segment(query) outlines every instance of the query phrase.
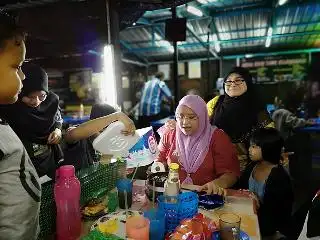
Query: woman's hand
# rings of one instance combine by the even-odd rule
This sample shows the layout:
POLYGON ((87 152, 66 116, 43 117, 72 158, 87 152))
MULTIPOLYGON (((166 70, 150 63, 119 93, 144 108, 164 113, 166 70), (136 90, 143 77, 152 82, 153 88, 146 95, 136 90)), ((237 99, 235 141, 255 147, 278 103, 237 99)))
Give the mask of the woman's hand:
POLYGON ((206 193, 210 195, 211 194, 217 194, 223 196, 227 195, 226 194, 226 190, 223 188, 219 186, 214 182, 216 181, 212 181, 205 184, 206 185, 201 186, 200 191, 206 191, 206 193))
POLYGON ((48 140, 48 144, 59 144, 60 141, 62 136, 61 130, 58 128, 57 128, 49 135, 48 140))
POLYGON ((170 119, 172 120, 168 120, 165 124, 165 128, 166 127, 171 130, 177 129, 176 128, 176 121, 174 119, 170 119))
POLYGON ((135 133, 136 128, 135 127, 134 122, 125 114, 121 112, 117 113, 119 114, 118 119, 120 121, 124 124, 125 128, 125 129, 121 131, 121 133, 127 136, 130 135, 134 135, 135 133))

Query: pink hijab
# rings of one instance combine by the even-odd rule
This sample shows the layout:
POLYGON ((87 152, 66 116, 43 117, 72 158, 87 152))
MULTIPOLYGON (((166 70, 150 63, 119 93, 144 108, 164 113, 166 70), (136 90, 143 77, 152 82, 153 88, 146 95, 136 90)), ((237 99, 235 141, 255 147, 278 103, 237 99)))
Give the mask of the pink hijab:
POLYGON ((177 108, 176 113, 182 105, 183 105, 191 109, 198 116, 199 120, 199 127, 196 133, 190 136, 185 135, 180 129, 177 124, 176 131, 176 142, 177 150, 179 154, 180 162, 188 175, 183 183, 192 184, 193 182, 189 174, 196 172, 203 162, 209 150, 211 140, 215 127, 212 127, 210 123, 206 104, 204 100, 200 97, 195 95, 187 95, 181 99, 177 108))

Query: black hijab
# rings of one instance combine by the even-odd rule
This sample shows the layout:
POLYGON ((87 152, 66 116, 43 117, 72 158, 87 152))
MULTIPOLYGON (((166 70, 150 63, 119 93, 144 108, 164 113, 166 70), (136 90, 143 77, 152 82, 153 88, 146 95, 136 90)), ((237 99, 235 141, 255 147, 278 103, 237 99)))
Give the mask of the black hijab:
POLYGON ((57 95, 48 90, 48 77, 46 72, 40 67, 30 63, 25 63, 22 68, 26 78, 23 82, 23 88, 18 100, 14 105, 8 105, 1 109, 1 113, 19 137, 24 140, 34 143, 43 144, 47 144, 47 139, 49 135, 56 127, 56 118, 59 113, 59 99, 57 95), (25 96, 35 91, 44 91, 47 93, 47 97, 38 107, 34 108, 28 106, 20 100, 25 96))
POLYGON ((225 82, 231 74, 236 73, 240 75, 244 80, 247 86, 247 91, 239 97, 231 97, 226 94, 220 97, 214 109, 214 114, 212 118, 212 124, 215 125, 225 131, 231 138, 233 142, 242 142, 248 139, 254 127, 258 127, 259 123, 259 112, 263 111, 263 106, 259 102, 258 98, 255 97, 254 88, 252 81, 252 77, 248 70, 240 67, 236 67, 225 77, 224 82, 225 82))
POLYGON ((115 108, 107 104, 95 104, 94 106, 93 104, 90 115, 90 120, 106 116, 116 112, 115 108))
POLYGON ((307 237, 310 238, 315 237, 319 237, 320 235, 320 230, 319 226, 320 222, 320 190, 312 202, 312 205, 309 211, 309 215, 307 225, 307 237))

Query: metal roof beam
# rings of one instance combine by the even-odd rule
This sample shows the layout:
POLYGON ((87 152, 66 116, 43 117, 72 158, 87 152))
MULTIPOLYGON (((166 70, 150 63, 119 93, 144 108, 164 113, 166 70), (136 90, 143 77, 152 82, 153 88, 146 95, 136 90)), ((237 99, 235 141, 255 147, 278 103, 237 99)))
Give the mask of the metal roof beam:
MULTIPOLYGON (((268 52, 263 53, 249 54, 253 56, 251 57, 265 56, 284 55, 297 54, 301 53, 305 53, 320 52, 320 48, 312 48, 310 49, 306 49, 292 50, 286 51, 268 52)), ((237 55, 228 55, 223 57, 224 59, 228 59, 245 58, 245 55, 247 54, 241 54, 237 55)), ((192 61, 196 60, 201 61, 207 61, 207 58, 193 58, 189 59, 180 59, 179 62, 187 62, 192 60, 192 61)), ((172 63, 172 61, 156 61, 154 62, 150 62, 150 65, 172 63)), ((215 60, 214 58, 210 58, 210 60, 215 60)))
MULTIPOLYGON (((308 32, 302 32, 296 33, 280 34, 274 35, 273 34, 272 39, 286 37, 293 37, 309 35, 320 35, 320 31, 312 31, 308 32)), ((219 40, 220 44, 232 43, 241 42, 251 41, 258 40, 264 40, 268 37, 266 36, 261 36, 259 37, 254 37, 237 39, 225 40, 219 40)), ((131 51, 138 52, 158 51, 162 49, 162 47, 152 47, 150 48, 132 48, 131 51)), ((197 47, 202 46, 202 43, 198 42, 199 43, 189 43, 178 45, 179 48, 184 48, 197 47)), ((211 41, 210 44, 214 44, 214 41, 211 41)))
POLYGON ((152 25, 152 23, 147 19, 143 17, 139 18, 136 22, 137 24, 146 25, 152 25))
POLYGON ((208 47, 207 43, 204 43, 200 37, 195 33, 192 30, 189 26, 187 26, 187 30, 190 32, 193 37, 197 39, 197 40, 203 47, 208 48, 209 48, 209 50, 210 54, 214 56, 214 57, 219 59, 220 58, 217 54, 216 52, 211 49, 210 48, 210 44, 208 47))
MULTIPOLYGON (((188 23, 187 21, 186 26, 186 28, 189 33, 205 48, 209 51, 210 54, 216 58, 220 58, 216 52, 211 49, 210 48, 210 44, 208 45, 207 43, 203 42, 203 41, 191 28, 188 23)), ((179 12, 178 16, 181 17, 181 12, 179 12)))
POLYGON ((147 65, 149 64, 148 60, 146 59, 148 58, 146 58, 140 54, 134 51, 132 51, 132 49, 130 45, 124 41, 122 40, 120 40, 120 44, 125 48, 127 49, 129 53, 131 53, 137 57, 137 58, 141 60, 147 65))
MULTIPOLYGON (((318 30, 319 31, 300 32, 291 33, 283 34, 276 34, 272 36, 272 38, 289 37, 293 37, 307 35, 311 35, 316 34, 314 35, 320 34, 320 31, 318 30)), ((221 40, 218 41, 222 44, 227 43, 233 43, 246 41, 261 40, 265 39, 267 37, 265 36, 256 36, 258 37, 239 38, 235 39, 221 40)), ((218 34, 222 33, 226 33, 243 32, 254 30, 262 29, 266 29, 266 32, 268 27, 269 26, 264 26, 266 27, 254 29, 240 30, 232 32, 219 32, 218 34)), ((150 41, 138 41, 136 42, 130 42, 133 44, 146 43, 150 41)), ((206 34, 199 34, 201 35, 197 35, 197 37, 201 38, 202 36, 206 36, 206 34)), ((162 40, 155 40, 155 42, 160 41, 162 40)), ((279 27, 283 27, 281 26, 276 26, 275 28, 279 27)), ((214 42, 209 42, 212 43, 214 42)))
POLYGON ((202 5, 203 8, 213 7, 217 7, 214 9, 218 9, 214 11, 217 12, 228 11, 238 9, 251 8, 255 7, 254 8, 265 6, 267 3, 265 1, 261 1, 261 2, 252 3, 244 4, 235 4, 228 6, 222 7, 218 7, 214 6, 217 4, 214 2, 210 2, 202 5))
MULTIPOLYGON (((314 21, 297 23, 287 24, 282 24, 284 25, 278 24, 274 25, 274 28, 287 27, 300 27, 304 26, 320 24, 320 20, 318 21, 314 21)), ((246 29, 247 28, 230 31, 221 31, 217 33, 219 34, 223 33, 228 34, 242 32, 259 30, 268 28, 268 26, 263 26, 265 27, 261 27, 246 29)), ((140 28, 144 28, 147 26, 131 26, 133 27, 129 27, 126 29, 140 28)), ((210 18, 208 17, 204 17, 202 18, 188 20, 188 22, 195 20, 202 20, 210 18)), ((152 23, 152 26, 158 25, 162 25, 164 23, 152 23)), ((136 41, 138 42, 133 42, 136 43, 143 43, 147 41, 136 41)))

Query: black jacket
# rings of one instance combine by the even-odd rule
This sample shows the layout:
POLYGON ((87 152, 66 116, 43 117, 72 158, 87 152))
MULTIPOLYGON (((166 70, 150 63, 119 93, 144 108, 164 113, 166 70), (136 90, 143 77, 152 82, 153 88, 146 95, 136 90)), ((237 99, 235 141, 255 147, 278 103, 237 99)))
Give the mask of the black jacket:
MULTIPOLYGON (((293 199, 293 194, 290 177, 282 166, 279 166, 272 169, 268 178, 266 182, 263 203, 260 203, 260 207, 258 210, 258 215, 260 230, 262 236, 269 236, 273 234, 278 231, 286 235, 289 230, 291 220, 291 216, 293 199)), ((239 180, 236 188, 243 189, 249 189, 249 179, 252 172, 257 163, 258 162, 251 162, 246 168, 239 180)))

